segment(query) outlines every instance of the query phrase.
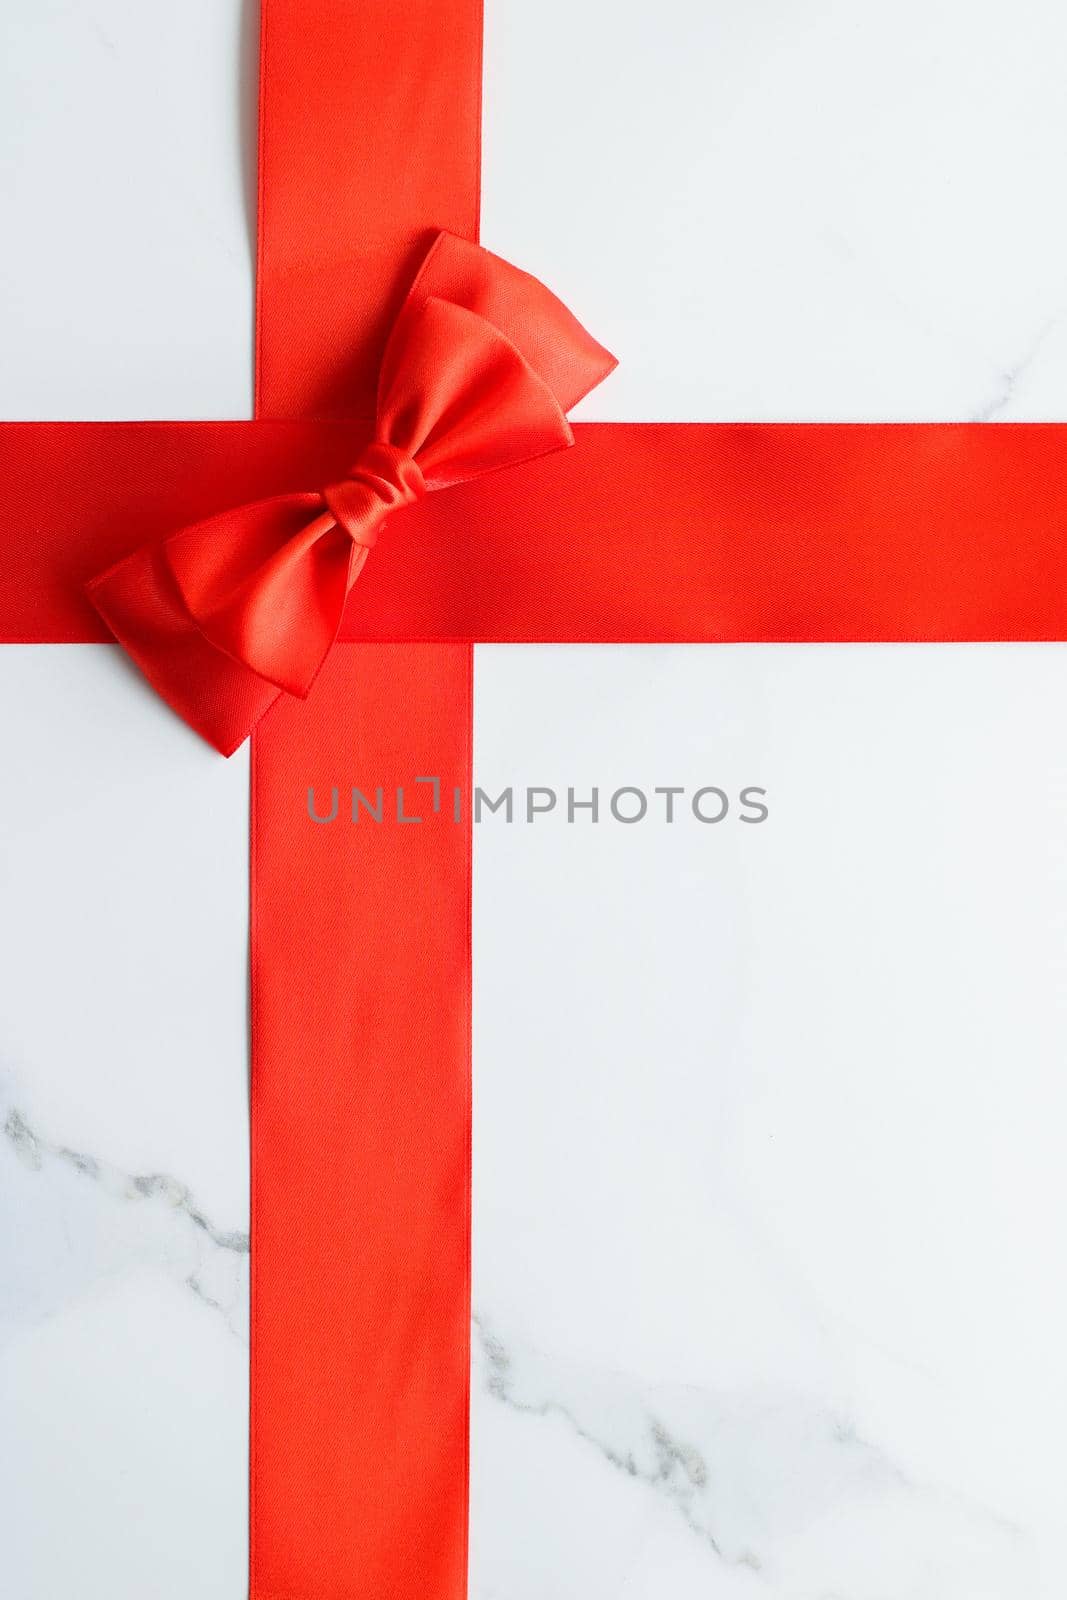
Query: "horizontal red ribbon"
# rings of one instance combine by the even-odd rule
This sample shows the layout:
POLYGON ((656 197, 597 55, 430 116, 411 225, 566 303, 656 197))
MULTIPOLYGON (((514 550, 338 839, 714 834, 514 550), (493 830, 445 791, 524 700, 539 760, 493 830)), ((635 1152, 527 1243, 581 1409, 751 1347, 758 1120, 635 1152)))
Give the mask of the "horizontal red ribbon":
MULTIPOLYGON (((341 639, 490 641, 1051 640, 1067 638, 1067 430, 1062 424, 940 425, 588 425, 574 427, 579 447, 435 497, 390 519, 388 559, 369 564, 341 624, 341 639)), ((334 480, 350 461, 360 424, 298 421, 243 423, 49 423, 0 425, 0 640, 98 642, 109 637, 80 591, 94 571, 155 536, 233 503, 334 480)))

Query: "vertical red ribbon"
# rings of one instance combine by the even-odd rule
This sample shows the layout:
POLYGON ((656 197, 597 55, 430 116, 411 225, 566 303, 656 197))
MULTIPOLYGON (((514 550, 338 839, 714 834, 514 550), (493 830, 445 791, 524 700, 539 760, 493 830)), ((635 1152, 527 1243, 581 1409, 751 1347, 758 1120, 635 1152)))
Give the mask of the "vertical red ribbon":
POLYGON ((441 227, 470 238, 477 237, 480 195, 482 0, 261 0, 256 396, 258 417, 374 416, 377 379, 384 343, 431 238, 441 227))
POLYGON ((334 651, 309 704, 280 705, 255 739, 253 792, 253 1343, 251 1443, 252 1600, 337 1600, 369 1596, 460 1600, 466 1590, 470 1127, 469 826, 453 821, 452 790, 467 790, 470 755, 470 648, 463 645, 350 645, 334 651), (352 822, 352 783, 383 810, 380 824, 363 808, 352 822), (433 786, 413 784, 415 776, 440 779, 441 810, 433 811, 433 786), (404 814, 426 813, 420 823, 398 821, 398 787, 404 814), (315 823, 308 814, 309 788, 318 814, 335 820, 315 823))
MULTIPOLYGON (((469 1329, 470 1060, 469 823, 452 821, 451 790, 469 791, 471 647, 399 644, 337 647, 306 705, 273 711, 254 737, 252 837, 252 1301, 250 1589, 252 1600, 460 1600, 466 1591, 469 1329), (443 804, 417 824, 397 821, 396 788, 414 811, 415 777, 439 778, 443 804), (383 792, 383 821, 351 820, 351 787, 383 792), (318 824, 308 815, 308 789, 325 815, 339 789, 336 821, 318 824)), ((430 231, 477 235, 482 0, 263 0, 261 51, 257 415, 369 415, 384 335, 430 231)))

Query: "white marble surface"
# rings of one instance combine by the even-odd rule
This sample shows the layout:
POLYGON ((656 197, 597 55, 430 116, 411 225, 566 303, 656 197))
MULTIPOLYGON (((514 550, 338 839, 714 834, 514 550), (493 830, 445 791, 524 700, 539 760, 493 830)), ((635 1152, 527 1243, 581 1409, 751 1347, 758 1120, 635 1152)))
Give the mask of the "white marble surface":
POLYGON ((230 1600, 245 1593, 247 1473, 247 754, 224 763, 152 702, 115 647, 0 647, 0 746, 5 754, 0 819, 0 1386, 0 1591, 14 1600, 41 1600, 71 1591, 95 1600, 201 1596, 230 1600))
MULTIPOLYGON (((792 1600, 1060 1600, 1067 1587, 1060 1535, 1067 1317, 1060 1239, 1067 1027, 1067 658, 1059 647, 478 652, 478 776, 484 783, 765 783, 774 811, 761 829, 480 828, 477 841, 475 1307, 471 1592, 475 1600, 695 1600, 750 1592, 792 1600)), ((1062 10, 1045 3, 642 3, 595 0, 488 1, 484 238, 558 285, 625 361, 583 413, 603 417, 1057 418, 1067 416, 1067 222, 1058 197, 1067 138, 1062 10)), ((3 1592, 16 1600, 242 1599, 246 1533, 245 767, 215 761, 155 706, 109 649, 0 649, 0 1536, 3 1592)), ((0 260, 0 416, 243 415, 250 404, 250 7, 237 0, 7 0, 0 15, 0 200, 11 245, 0 260)))
POLYGON ((1067 216, 1054 198, 1067 147, 1061 71, 1067 50, 1067 12, 1047 0, 751 0, 612 0, 488 0, 483 234, 485 242, 551 277, 621 358, 619 370, 575 414, 608 419, 920 420, 1061 417, 1067 364, 1067 216))
POLYGON ((490 793, 509 783, 608 793, 620 785, 765 786, 771 815, 763 824, 646 821, 632 826, 548 816, 529 826, 484 820, 476 835, 474 1299, 478 1381, 473 1443, 472 1592, 477 1600, 770 1594, 793 1600, 1051 1600, 1067 1591, 1062 1535, 1062 1441, 1067 1431, 1067 1277, 1060 1262, 1067 1027, 1067 747, 1058 732, 1067 684, 1067 647, 815 647, 715 648, 481 647, 476 682, 476 770, 490 793))
POLYGON ((0 255, 0 416, 7 418, 236 417, 251 414, 255 168, 256 5, 246 0, 188 0, 170 7, 162 0, 6 0, 0 11, 0 213, 4 218, 4 248, 0 255))

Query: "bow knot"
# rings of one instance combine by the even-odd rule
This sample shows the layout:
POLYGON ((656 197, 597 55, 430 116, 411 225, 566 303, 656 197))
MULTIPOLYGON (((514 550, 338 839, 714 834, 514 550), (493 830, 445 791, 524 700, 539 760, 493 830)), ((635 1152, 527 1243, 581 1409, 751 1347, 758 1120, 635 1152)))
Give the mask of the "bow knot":
POLYGON ((348 598, 386 515, 435 491, 547 454, 574 443, 565 412, 612 370, 615 362, 540 282, 477 246, 442 232, 429 251, 391 331, 380 368, 375 434, 345 478, 320 491, 281 495, 220 514, 136 551, 87 585, 90 598, 116 637, 171 706, 224 755, 234 751, 281 692, 306 697, 337 635, 348 598))
POLYGON ((391 512, 413 503, 426 493, 425 478, 415 458, 396 446, 376 440, 367 445, 345 478, 323 490, 323 498, 334 522, 344 530, 355 545, 368 549, 374 546, 382 520, 391 512))

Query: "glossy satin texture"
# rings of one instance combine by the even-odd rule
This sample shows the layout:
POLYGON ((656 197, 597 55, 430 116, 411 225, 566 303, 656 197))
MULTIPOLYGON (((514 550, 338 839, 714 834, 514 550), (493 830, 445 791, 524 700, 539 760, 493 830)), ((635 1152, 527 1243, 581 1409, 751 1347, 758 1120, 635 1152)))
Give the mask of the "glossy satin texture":
POLYGON ((423 496, 565 448, 574 440, 564 412, 613 369, 614 360, 538 281, 466 240, 439 233, 394 324, 382 361, 374 435, 342 478, 320 491, 283 495, 236 508, 174 533, 160 545, 146 545, 89 583, 89 597, 111 630, 161 694, 192 727, 226 755, 239 745, 280 692, 306 697, 337 635, 347 599, 386 516, 423 496))

